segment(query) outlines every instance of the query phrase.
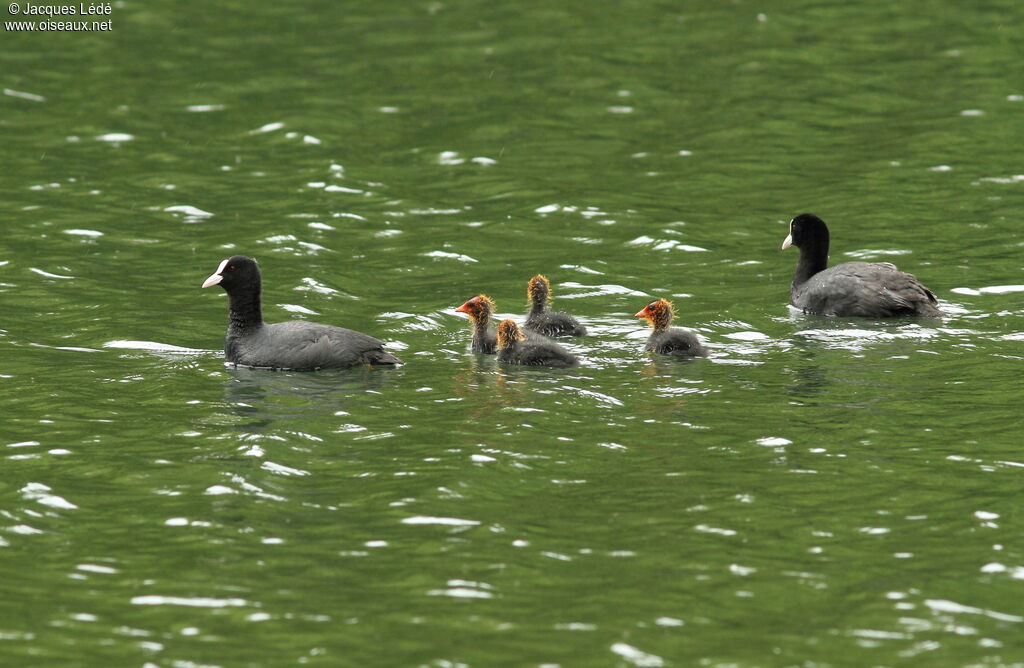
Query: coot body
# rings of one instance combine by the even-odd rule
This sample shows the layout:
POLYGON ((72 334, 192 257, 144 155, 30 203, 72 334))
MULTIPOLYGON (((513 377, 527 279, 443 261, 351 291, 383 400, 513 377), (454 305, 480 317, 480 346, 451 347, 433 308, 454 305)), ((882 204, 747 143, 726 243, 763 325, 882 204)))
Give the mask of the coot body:
POLYGON ((279 369, 302 370, 345 368, 361 365, 389 365, 400 364, 401 360, 384 350, 382 342, 371 336, 349 329, 305 321, 292 321, 270 324, 263 322, 261 306, 261 276, 256 261, 244 256, 234 256, 221 262, 216 272, 204 281, 203 288, 219 285, 227 292, 229 300, 229 324, 225 340, 225 357, 228 362, 244 366, 279 369))
POLYGON ((891 263, 848 262, 828 267, 829 233, 824 221, 813 214, 805 213, 794 218, 790 224, 790 232, 782 244, 783 250, 791 245, 799 247, 800 255, 790 292, 790 304, 806 313, 831 316, 884 318, 891 317, 939 317, 943 315, 935 295, 910 274, 900 271, 891 263))
POLYGON ((537 366, 545 366, 563 368, 578 365, 578 358, 557 343, 544 339, 527 339, 516 323, 509 318, 499 323, 497 333, 498 361, 510 364, 537 366))
POLYGON ((531 305, 525 324, 525 328, 545 336, 586 336, 586 328, 574 317, 565 313, 551 311, 546 308, 550 297, 550 281, 542 275, 538 275, 529 280, 528 287, 528 295, 531 305))
POLYGON ((679 328, 670 328, 670 323, 674 316, 672 303, 665 299, 658 299, 650 303, 637 313, 634 317, 646 319, 651 325, 653 330, 645 345, 644 351, 681 357, 703 357, 707 356, 707 350, 701 343, 698 337, 691 331, 679 328))

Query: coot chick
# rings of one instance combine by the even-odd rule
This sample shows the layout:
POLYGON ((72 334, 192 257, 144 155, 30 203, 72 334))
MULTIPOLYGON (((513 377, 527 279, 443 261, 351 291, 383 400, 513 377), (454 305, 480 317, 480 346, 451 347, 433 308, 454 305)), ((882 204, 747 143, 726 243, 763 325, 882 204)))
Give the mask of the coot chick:
POLYGON ((515 322, 509 318, 499 323, 497 333, 498 361, 513 364, 537 366, 564 367, 575 366, 578 362, 578 358, 556 343, 545 339, 528 340, 515 322))
POLYGON ((550 299, 550 282, 544 275, 536 275, 528 282, 528 295, 531 305, 525 324, 525 328, 546 336, 585 336, 586 328, 575 318, 565 313, 548 311, 547 304, 550 299))
POLYGON ((640 311, 636 313, 634 317, 646 319, 651 325, 653 330, 645 346, 644 351, 683 357, 703 357, 707 356, 707 350, 700 342, 698 338, 693 332, 679 328, 670 328, 671 321, 674 317, 672 304, 668 300, 661 298, 650 303, 640 311))
MULTIPOLYGON (((472 325, 473 333, 471 351, 475 353, 490 354, 495 354, 497 350, 496 333, 488 327, 494 311, 494 302, 487 295, 477 295, 467 301, 455 310, 462 313, 466 313, 472 325)), ((543 336, 531 331, 523 332, 528 340, 547 340, 543 336)))
POLYGON ((494 302, 487 295, 477 295, 468 300, 455 310, 459 312, 467 314, 472 326, 473 332, 471 347, 471 351, 475 353, 492 354, 497 352, 496 335, 489 327, 490 319, 494 309, 494 302))
POLYGON ((215 272, 202 283, 203 288, 219 285, 227 292, 229 299, 229 324, 225 340, 225 357, 228 362, 243 366, 297 370, 311 370, 325 368, 345 368, 361 365, 389 365, 400 364, 401 360, 384 350, 382 342, 368 335, 348 329, 305 321, 292 321, 270 324, 264 323, 261 308, 261 276, 256 262, 248 257, 237 255, 222 261, 215 272))
POLYGON ((805 313, 846 317, 942 317, 936 297, 912 275, 899 271, 892 263, 847 262, 827 268, 829 245, 829 232, 824 222, 814 214, 804 213, 793 218, 790 224, 790 232, 782 244, 782 250, 793 244, 801 250, 790 292, 790 303, 805 313))

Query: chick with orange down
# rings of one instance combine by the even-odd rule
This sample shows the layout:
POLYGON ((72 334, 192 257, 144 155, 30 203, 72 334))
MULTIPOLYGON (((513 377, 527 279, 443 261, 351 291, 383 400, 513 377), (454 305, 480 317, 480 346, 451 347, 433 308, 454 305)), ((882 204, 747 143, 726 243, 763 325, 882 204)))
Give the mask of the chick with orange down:
POLYGON ((489 326, 491 316, 494 310, 494 302, 486 295, 481 294, 473 297, 454 310, 468 315, 473 333, 471 347, 471 351, 475 353, 492 354, 496 353, 496 336, 489 326))
POLYGON ((575 366, 578 362, 578 358, 561 346, 554 342, 546 339, 528 339, 516 323, 511 318, 499 322, 496 338, 498 351, 498 361, 511 364, 535 366, 566 367, 575 366))
POLYGON ((661 298, 651 302, 633 316, 648 321, 652 328, 652 332, 645 346, 645 351, 682 357, 707 357, 707 350, 693 332, 684 329, 669 327, 674 315, 672 303, 666 299, 661 298))
POLYGON ((544 276, 539 274, 530 279, 527 292, 530 303, 530 308, 525 324, 525 328, 546 336, 586 336, 586 328, 574 317, 562 312, 549 311, 547 307, 550 300, 550 281, 544 276))

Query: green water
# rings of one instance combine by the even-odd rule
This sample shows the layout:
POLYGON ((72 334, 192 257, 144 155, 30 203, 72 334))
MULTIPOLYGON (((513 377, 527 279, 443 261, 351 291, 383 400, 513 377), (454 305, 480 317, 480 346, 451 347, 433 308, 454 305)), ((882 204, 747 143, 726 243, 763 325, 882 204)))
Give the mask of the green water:
POLYGON ((830 666, 1024 666, 1024 529, 1020 408, 1024 322, 1021 230, 1024 117, 1019 3, 933 3, 388 2, 116 3, 110 33, 4 33, 0 53, 0 226, 0 664, 7 666, 830 666), (267 319, 307 318, 360 329, 381 338, 407 363, 396 370, 278 373, 226 368, 219 352, 227 320, 224 295, 198 287, 226 255, 253 254, 263 267, 267 319), (831 223, 834 259, 894 260, 937 293, 950 316, 938 322, 832 320, 791 314, 786 304, 796 253, 778 251, 790 216, 812 210, 831 223), (522 315, 527 278, 540 271, 552 278, 556 306, 580 316, 593 334, 570 345, 584 363, 571 371, 507 369, 468 353, 469 330, 454 308, 479 291, 492 295, 503 315, 522 315), (710 359, 680 364, 643 355, 644 328, 631 316, 655 295, 674 299, 681 325, 697 329, 713 351, 710 359))

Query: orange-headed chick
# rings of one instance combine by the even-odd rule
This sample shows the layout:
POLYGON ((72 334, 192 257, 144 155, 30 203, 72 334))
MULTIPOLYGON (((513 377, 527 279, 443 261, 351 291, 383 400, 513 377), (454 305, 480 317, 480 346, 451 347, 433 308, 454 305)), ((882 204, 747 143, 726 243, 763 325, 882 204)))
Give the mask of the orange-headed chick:
POLYGON ((577 357, 558 344, 545 339, 528 339, 516 323, 509 318, 499 323, 496 337, 499 361, 510 364, 537 366, 562 367, 575 366, 578 362, 577 357))
POLYGON ((550 282, 544 275, 537 275, 530 279, 527 292, 530 303, 530 308, 525 325, 526 329, 536 332, 545 336, 585 336, 586 328, 575 318, 565 313, 546 310, 550 297, 550 282))
POLYGON ((670 324, 674 316, 673 308, 671 302, 662 298, 651 302, 640 311, 636 313, 634 317, 646 319, 651 325, 653 330, 645 346, 645 351, 671 355, 679 357, 703 357, 707 355, 707 351, 698 338, 693 332, 679 328, 671 328, 670 324))
POLYGON ((487 296, 482 294, 472 297, 455 310, 458 312, 465 313, 470 320, 473 332, 471 351, 476 353, 491 354, 496 353, 496 337, 494 332, 490 330, 489 325, 491 317, 494 311, 494 302, 487 296))

